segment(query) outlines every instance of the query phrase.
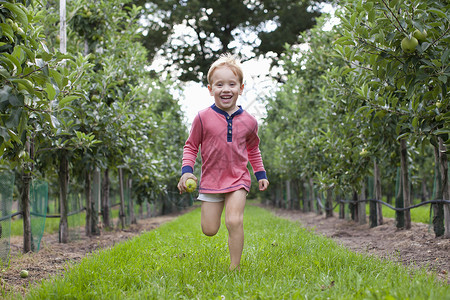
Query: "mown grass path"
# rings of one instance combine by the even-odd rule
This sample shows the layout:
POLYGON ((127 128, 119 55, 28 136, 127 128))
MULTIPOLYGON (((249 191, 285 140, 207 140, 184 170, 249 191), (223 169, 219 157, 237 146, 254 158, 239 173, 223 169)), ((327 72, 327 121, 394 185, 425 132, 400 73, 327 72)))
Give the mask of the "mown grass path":
POLYGON ((113 248, 90 255, 80 263, 68 268, 63 278, 53 278, 30 290, 28 299, 307 299, 450 299, 450 286, 444 284, 422 271, 407 269, 394 263, 355 253, 337 245, 334 241, 314 234, 293 222, 276 217, 271 213, 259 207, 247 206, 245 214, 245 244, 241 272, 228 272, 229 257, 227 246, 227 233, 224 225, 215 237, 205 237, 200 231, 200 209, 195 210, 133 240, 117 245, 113 248))

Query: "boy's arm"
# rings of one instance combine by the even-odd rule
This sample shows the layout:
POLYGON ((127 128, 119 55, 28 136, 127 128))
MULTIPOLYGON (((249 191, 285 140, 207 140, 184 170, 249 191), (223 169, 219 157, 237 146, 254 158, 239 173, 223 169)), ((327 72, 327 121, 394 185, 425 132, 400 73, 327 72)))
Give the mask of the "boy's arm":
POLYGON ((186 185, 185 183, 188 178, 193 178, 197 183, 197 178, 193 175, 193 171, 195 163, 201 142, 202 130, 201 122, 198 114, 194 119, 191 129, 190 134, 187 140, 183 149, 182 167, 181 171, 182 175, 177 186, 181 193, 186 192, 186 185))
POLYGON ((269 180, 268 182, 267 175, 263 163, 261 153, 259 148, 259 144, 260 140, 257 134, 257 127, 256 127, 248 141, 247 148, 249 161, 253 169, 254 173, 259 185, 259 189, 262 191, 266 190, 269 185, 269 180))

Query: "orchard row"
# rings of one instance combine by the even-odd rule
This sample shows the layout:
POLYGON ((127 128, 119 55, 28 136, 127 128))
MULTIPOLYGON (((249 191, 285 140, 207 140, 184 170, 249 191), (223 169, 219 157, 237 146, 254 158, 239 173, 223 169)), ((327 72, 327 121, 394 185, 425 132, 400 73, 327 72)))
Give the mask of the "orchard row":
MULTIPOLYGON (((118 175, 120 169, 127 178, 132 179, 137 202, 146 201, 155 194, 167 192, 173 185, 174 178, 178 176, 180 152, 186 137, 186 132, 179 106, 173 95, 178 87, 168 80, 162 79, 146 70, 147 52, 138 40, 140 27, 138 20, 139 8, 118 0, 94 2, 84 1, 68 1, 67 7, 51 1, 22 1, 0 2, 1 37, 0 42, 0 168, 7 170, 13 170, 17 175, 22 207, 24 211, 24 235, 29 237, 29 213, 27 209, 30 180, 37 178, 58 183, 59 189, 61 215, 60 232, 60 242, 67 242, 68 237, 67 222, 69 181, 72 188, 90 189, 93 171, 100 170, 106 179, 118 175)), ((91 218, 92 199, 86 198, 87 218, 91 218)), ((30 251, 29 239, 25 238, 24 251, 30 251)))
MULTIPOLYGON (((272 182, 282 183, 288 179, 298 182, 299 193, 306 188, 314 196, 314 188, 328 194, 328 207, 332 207, 332 200, 338 198, 350 200, 362 199, 361 192, 367 184, 367 175, 375 176, 375 189, 378 201, 394 193, 397 169, 401 169, 400 192, 404 202, 403 207, 409 207, 412 203, 411 196, 421 194, 428 199, 450 200, 448 180, 448 153, 450 126, 450 97, 448 88, 450 75, 449 57, 450 53, 450 17, 448 1, 343 0, 335 13, 339 23, 328 31, 321 30, 329 18, 320 19, 316 27, 300 37, 300 43, 308 44, 307 51, 302 47, 287 46, 284 58, 285 74, 281 87, 274 97, 268 100, 268 113, 265 125, 261 130, 263 155, 272 182), (411 187, 415 188, 416 193, 412 194, 411 187)), ((437 236, 444 234, 444 210, 446 214, 445 234, 450 237, 450 205, 434 204, 434 228, 437 236)), ((405 211, 405 228, 410 227, 410 213, 405 211)))

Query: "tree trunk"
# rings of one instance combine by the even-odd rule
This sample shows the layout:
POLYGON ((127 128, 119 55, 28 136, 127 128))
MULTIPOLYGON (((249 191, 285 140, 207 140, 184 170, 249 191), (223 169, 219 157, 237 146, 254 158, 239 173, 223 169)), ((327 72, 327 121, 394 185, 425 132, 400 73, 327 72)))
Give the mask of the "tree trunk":
POLYGON ((99 226, 99 213, 101 194, 101 174, 99 170, 96 168, 93 172, 93 187, 91 183, 92 196, 91 205, 92 217, 91 226, 92 224, 91 230, 91 234, 94 235, 99 235, 101 234, 99 226))
POLYGON ((366 197, 365 190, 366 190, 365 183, 363 183, 361 188, 360 195, 360 199, 362 202, 361 201, 358 205, 358 223, 362 225, 362 224, 366 224, 366 202, 364 202, 365 199, 366 201, 366 197))
POLYGON ((327 191, 326 206, 326 218, 334 217, 333 216, 333 188, 328 188, 327 191))
POLYGON ((93 212, 92 207, 92 203, 91 182, 91 173, 88 171, 86 171, 85 184, 85 199, 86 215, 85 232, 86 236, 92 236, 92 216, 93 212))
MULTIPOLYGON (((20 202, 22 212, 23 228, 23 252, 26 253, 32 251, 34 251, 34 247, 32 239, 31 225, 30 210, 30 193, 31 173, 33 169, 33 165, 26 164, 21 174, 20 197, 21 201, 20 202)), ((28 140, 25 144, 25 148, 29 155, 31 160, 35 159, 34 158, 34 150, 33 143, 28 140)))
POLYGON ((100 235, 100 230, 98 226, 98 212, 95 208, 95 200, 93 194, 99 190, 93 190, 93 176, 99 176, 94 172, 87 171, 85 180, 86 214, 86 221, 85 228, 86 236, 100 235))
MULTIPOLYGON (((402 183, 402 177, 398 174, 402 172, 398 168, 397 172, 397 176, 398 180, 397 185, 397 193, 395 199, 395 207, 398 208, 404 208, 403 194, 401 189, 402 183)), ((396 211, 396 227, 400 229, 404 228, 405 224, 404 211, 396 211)))
MULTIPOLYGON (((432 204, 433 210, 433 229, 436 237, 443 236, 445 232, 444 221, 444 211, 443 207, 444 207, 442 203, 432 204)), ((439 146, 434 146, 435 164, 435 188, 436 192, 434 201, 435 200, 441 199, 442 192, 442 184, 440 168, 440 161, 439 146)))
POLYGON ((429 197, 427 187, 426 179, 427 178, 423 177, 421 183, 421 202, 426 202, 429 197))
MULTIPOLYGON (((443 139, 439 136, 439 154, 440 162, 439 166, 440 166, 442 194, 442 198, 440 199, 446 200, 450 200, 450 190, 448 174, 448 163, 446 151, 446 147, 443 139)), ((444 218, 444 225, 445 229, 444 238, 450 238, 450 204, 443 204, 444 218)))
POLYGON ((132 195, 132 179, 130 179, 127 181, 128 185, 129 207, 131 224, 137 224, 137 220, 135 214, 134 207, 134 203, 132 195))
MULTIPOLYGON (((375 159, 374 164, 374 183, 375 199, 382 201, 381 179, 381 173, 377 162, 375 159)), ((376 207, 374 208, 377 216, 378 217, 374 218, 373 222, 376 222, 373 227, 384 224, 383 223, 382 203, 376 203, 376 207)))
POLYGON ((139 219, 143 219, 143 204, 142 202, 139 206, 138 215, 139 219))
POLYGON ((102 209, 101 210, 103 222, 105 228, 110 229, 112 228, 112 224, 110 216, 110 185, 109 174, 109 170, 108 168, 104 171, 104 175, 102 179, 101 205, 102 209))
POLYGON ((349 204, 349 208, 351 215, 351 219, 356 222, 358 221, 358 202, 358 194, 356 190, 354 190, 353 193, 352 203, 349 204))
MULTIPOLYGON (((400 144, 401 172, 402 182, 403 202, 405 207, 411 207, 410 192, 409 184, 408 163, 408 157, 406 139, 401 139, 400 144)), ((405 225, 404 229, 411 229, 411 214, 409 209, 404 211, 405 225)))
POLYGON ((308 212, 312 212, 313 210, 314 202, 315 198, 314 185, 313 180, 311 177, 309 180, 309 185, 310 193, 308 201, 308 212))
POLYGON ((20 192, 23 227, 23 252, 26 253, 32 251, 31 225, 30 212, 30 188, 31 174, 25 171, 22 171, 21 176, 20 192))
POLYGON ((122 168, 119 168, 118 170, 119 176, 119 180, 120 200, 120 204, 119 219, 121 226, 122 229, 126 228, 125 227, 125 213, 124 194, 124 187, 123 176, 123 172, 122 168))
POLYGON ((60 213, 59 236, 59 243, 68 243, 69 241, 68 213, 68 200, 67 196, 69 179, 69 162, 67 157, 67 153, 64 149, 60 153, 60 163, 58 175, 59 179, 60 191, 60 213))
MULTIPOLYGON (((345 203, 341 202, 342 200, 342 198, 340 193, 339 193, 336 198, 336 200, 339 204, 339 219, 344 219, 346 218, 345 209, 345 203)), ((344 202, 345 200, 345 199, 343 200, 344 202)))
POLYGON ((293 207, 292 206, 291 187, 291 182, 290 180, 286 180, 286 208, 292 210, 293 207))
POLYGON ((151 206, 148 200, 146 202, 145 200, 146 210, 146 217, 148 218, 152 217, 152 215, 151 206))

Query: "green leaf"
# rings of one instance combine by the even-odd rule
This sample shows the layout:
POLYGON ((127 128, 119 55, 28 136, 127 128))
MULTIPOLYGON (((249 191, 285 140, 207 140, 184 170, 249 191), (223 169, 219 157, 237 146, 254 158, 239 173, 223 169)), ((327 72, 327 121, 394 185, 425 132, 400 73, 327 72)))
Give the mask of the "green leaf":
POLYGON ((15 79, 10 79, 10 81, 18 84, 19 88, 19 90, 26 89, 30 94, 34 94, 35 92, 34 87, 31 81, 30 81, 26 79, 13 78, 15 79))
POLYGON ((19 45, 16 47, 18 47, 24 51, 27 55, 30 60, 33 61, 35 60, 35 54, 33 50, 32 52, 32 50, 28 48, 23 45, 19 45))
POLYGON ((17 71, 17 74, 21 74, 22 72, 22 68, 20 63, 18 59, 14 56, 8 53, 2 53, 2 55, 3 55, 9 59, 15 66, 17 71))
POLYGON ((433 13, 434 13, 440 17, 440 18, 447 19, 447 18, 446 14, 442 11, 438 9, 431 8, 426 11, 433 13))
POLYGON ((415 116, 412 122, 412 126, 415 128, 417 128, 418 122, 418 118, 416 117, 415 116))
POLYGON ((61 108, 63 107, 68 103, 76 99, 80 98, 80 96, 72 95, 70 95, 65 97, 59 101, 59 107, 61 108))
POLYGON ((26 28, 28 25, 28 19, 26 14, 18 5, 5 2, 7 3, 2 3, 2 5, 12 12, 20 23, 21 22, 26 28))
POLYGON ((448 128, 442 128, 435 130, 433 133, 436 135, 446 134, 450 134, 450 129, 448 128))
POLYGON ((390 8, 394 8, 397 4, 399 1, 400 0, 393 0, 389 1, 389 6, 390 8))
POLYGON ((380 118, 380 119, 384 117, 385 116, 387 112, 385 110, 381 110, 377 112, 374 117, 376 118, 380 118))
POLYGON ((443 75, 439 75, 441 76, 438 76, 438 78, 441 82, 445 84, 446 82, 447 84, 447 76, 443 75))
POLYGON ((48 84, 47 82, 46 87, 44 90, 47 94, 48 95, 48 99, 51 100, 55 99, 57 93, 53 85, 49 83, 48 84))
POLYGON ((18 108, 13 110, 12 111, 12 112, 8 119, 6 120, 5 124, 7 128, 17 128, 19 124, 23 109, 22 108, 18 108))
POLYGON ((2 33, 11 41, 9 42, 14 42, 14 32, 10 25, 6 23, 0 23, 0 27, 2 28, 2 33))
POLYGON ((14 94, 10 94, 8 100, 11 105, 15 107, 18 107, 23 106, 24 102, 23 95, 22 97, 18 97, 18 96, 14 94))

